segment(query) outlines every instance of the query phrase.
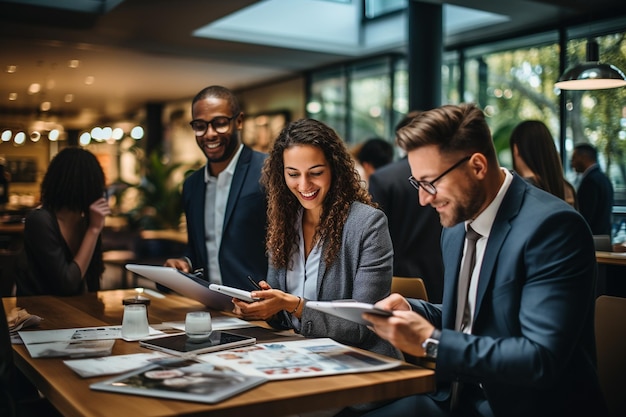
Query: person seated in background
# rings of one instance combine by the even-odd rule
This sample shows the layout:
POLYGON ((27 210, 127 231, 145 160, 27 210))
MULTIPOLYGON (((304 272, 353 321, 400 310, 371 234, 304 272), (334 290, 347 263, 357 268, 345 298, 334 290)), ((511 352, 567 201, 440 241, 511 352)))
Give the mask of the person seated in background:
POLYGON ((563 167, 552 136, 546 125, 542 121, 529 120, 519 123, 514 129, 510 137, 510 148, 513 159, 513 168, 519 175, 536 186, 564 200, 574 207, 578 207, 575 188, 564 178, 563 167))
POLYGON ((207 158, 207 164, 189 176, 184 182, 182 198, 186 220, 188 240, 185 258, 169 258, 164 265, 188 272, 202 271, 202 277, 209 282, 249 290, 254 289, 247 276, 263 278, 267 275, 267 258, 265 254, 266 200, 265 193, 259 182, 265 154, 253 150, 242 143, 241 136, 244 118, 239 102, 233 92, 223 86, 209 86, 200 91, 192 100, 192 120, 190 124, 198 146, 207 158))
MULTIPOLYGON (((369 190, 373 201, 377 203, 387 216, 394 252, 393 275, 400 277, 418 277, 423 279, 429 300, 434 303, 441 303, 443 290, 443 265, 440 242, 442 228, 436 210, 429 206, 423 206, 419 204, 417 192, 407 180, 411 174, 410 166, 405 155, 404 157, 379 169, 369 177, 369 190)), ((412 110, 396 125, 396 132, 407 124, 421 112, 412 110)))
POLYGON ((614 192, 612 184, 609 178, 601 171, 597 161, 597 149, 588 143, 582 143, 575 146, 571 159, 571 166, 578 174, 582 174, 577 190, 578 196, 579 211, 586 220, 590 227, 593 235, 612 235, 612 213, 614 198, 614 192))
POLYGON ((3 306, 0 306, 0 415, 8 417, 12 417, 16 416, 16 406, 14 398, 14 392, 12 388, 12 373, 14 368, 13 359, 13 352, 11 344, 9 331, 6 314, 3 306))
POLYGON ((80 294, 86 291, 94 292, 100 290, 100 279, 104 270, 102 256, 101 233, 104 227, 105 219, 111 212, 105 193, 105 176, 99 162, 93 154, 86 150, 76 147, 62 149, 51 161, 41 184, 41 206, 26 215, 24 231, 24 248, 18 259, 16 283, 16 292, 17 296, 32 295, 56 295, 67 296, 80 294))
POLYGON ((392 246, 384 213, 374 207, 367 192, 359 183, 360 179, 346 146, 334 130, 319 121, 308 119, 301 119, 286 126, 278 136, 264 166, 261 180, 268 193, 268 223, 266 246, 270 261, 267 279, 259 283, 261 289, 251 293, 264 300, 251 303, 234 300, 236 313, 247 319, 264 319, 276 328, 293 328, 305 337, 329 337, 343 343, 390 356, 400 358, 401 353, 364 326, 308 308, 307 300, 327 301, 341 299, 352 299, 362 302, 372 303, 389 294, 392 275, 392 246))
POLYGON ((378 169, 392 162, 393 161, 394 151, 391 143, 381 138, 371 138, 364 142, 356 154, 356 158, 360 164, 363 170, 363 179, 367 182, 372 174, 378 169))
POLYGON ((562 200, 530 184, 518 175, 500 167, 485 114, 473 104, 445 105, 422 113, 397 133, 398 143, 407 153, 412 172, 411 183, 418 189, 420 202, 436 208, 444 228, 441 242, 445 270, 443 303, 438 305, 393 294, 375 305, 393 311, 393 316, 386 318, 364 313, 376 333, 403 351, 435 361, 437 390, 431 393, 406 397, 366 415, 373 416, 604 416, 608 414, 597 377, 594 329, 594 313, 596 265, 592 236, 582 216, 562 200))

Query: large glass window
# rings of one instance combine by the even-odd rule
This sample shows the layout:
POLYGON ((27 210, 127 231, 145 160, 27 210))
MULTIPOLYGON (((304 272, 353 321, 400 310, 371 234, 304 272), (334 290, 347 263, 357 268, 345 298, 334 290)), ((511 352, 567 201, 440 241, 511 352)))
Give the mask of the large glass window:
MULTIPOLYGON (((580 91, 563 91, 565 99, 565 118, 567 127, 565 132, 566 158, 570 160, 573 147, 579 143, 591 143, 598 151, 600 168, 609 176, 614 188, 614 203, 615 207, 614 226, 614 237, 626 214, 626 166, 626 88, 580 91)), ((612 64, 626 71, 626 31, 594 37, 599 46, 600 61, 612 64)), ((586 46, 589 36, 575 37, 567 42, 567 54, 569 66, 586 60, 586 46)), ((576 173, 572 171, 570 164, 566 162, 566 174, 575 184, 578 179, 576 173)))
POLYGON ((347 78, 344 67, 332 70, 314 72, 310 77, 309 99, 306 110, 308 116, 324 122, 335 129, 342 138, 346 138, 347 122, 347 78))
POLYGON ((559 148, 559 100, 553 85, 559 74, 558 44, 556 41, 534 45, 530 42, 537 41, 535 38, 524 41, 525 46, 489 52, 477 51, 468 51, 468 58, 465 62, 465 82, 464 101, 475 102, 485 111, 492 131, 495 145, 502 165, 511 168, 512 158, 509 149, 509 137, 514 127, 522 121, 531 119, 543 121, 552 133, 558 150, 559 148))
POLYGON ((408 98, 408 82, 405 58, 396 56, 386 56, 380 58, 357 62, 333 70, 315 71, 310 76, 309 100, 307 106, 307 115, 324 122, 335 129, 348 144, 355 145, 373 137, 378 137, 392 141, 394 137, 394 126, 406 114, 408 98))
POLYGON ((351 70, 349 88, 351 108, 350 126, 351 138, 356 144, 374 137, 387 138, 391 115, 390 113, 392 96, 391 91, 391 78, 389 61, 385 60, 377 62, 370 62, 353 66, 351 70))
MULTIPOLYGON (((617 228, 622 221, 626 222, 626 88, 588 91, 561 91, 553 86, 561 72, 559 36, 557 30, 445 52, 442 68, 442 103, 476 102, 487 114, 501 164, 507 167, 513 167, 508 142, 512 129, 523 120, 533 119, 543 121, 553 134, 557 149, 561 152, 566 177, 575 184, 576 180, 569 163, 574 145, 581 142, 592 143, 599 151, 601 168, 611 178, 615 191, 614 219, 617 228)), ((393 138, 395 125, 408 110, 408 75, 406 58, 393 56, 381 59, 347 65, 334 72, 316 72, 311 76, 310 104, 318 104, 319 114, 308 113, 326 122, 342 134, 348 143, 356 144, 371 135, 393 138)), ((586 43, 591 35, 599 44, 600 61, 611 63, 626 72, 626 21, 622 18, 614 21, 602 21, 567 30, 567 66, 586 60, 586 43)))

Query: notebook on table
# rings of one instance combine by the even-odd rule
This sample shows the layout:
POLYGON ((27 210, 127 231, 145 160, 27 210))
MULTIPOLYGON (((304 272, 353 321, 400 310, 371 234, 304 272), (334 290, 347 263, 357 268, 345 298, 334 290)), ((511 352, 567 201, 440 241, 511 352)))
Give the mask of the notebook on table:
POLYGON ((232 310, 232 297, 213 291, 209 289, 209 282, 203 279, 170 267, 148 265, 130 264, 126 264, 126 269, 130 271, 168 288, 184 296, 197 301, 212 309, 219 310, 232 310))

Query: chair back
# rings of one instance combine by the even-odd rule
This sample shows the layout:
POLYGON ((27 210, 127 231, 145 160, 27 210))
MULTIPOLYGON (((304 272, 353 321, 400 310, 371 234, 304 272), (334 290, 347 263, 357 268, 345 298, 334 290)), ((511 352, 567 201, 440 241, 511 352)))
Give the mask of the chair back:
POLYGON ((407 298, 421 299, 427 301, 428 299, 427 293, 424 282, 422 278, 414 277, 398 277, 394 276, 392 279, 391 292, 394 293, 398 293, 407 298))
POLYGON ((612 251, 612 247, 611 238, 609 235, 593 235, 594 245, 596 251, 603 251, 610 252, 612 251))
POLYGON ((611 416, 617 417, 626 415, 626 396, 624 392, 624 377, 626 373, 626 298, 603 295, 596 298, 595 311, 595 333, 597 352, 597 360, 599 381, 611 416))

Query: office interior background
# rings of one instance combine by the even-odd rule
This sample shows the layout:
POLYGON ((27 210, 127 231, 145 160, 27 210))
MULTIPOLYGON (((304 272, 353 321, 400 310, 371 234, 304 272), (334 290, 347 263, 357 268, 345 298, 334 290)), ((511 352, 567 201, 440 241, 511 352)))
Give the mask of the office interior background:
POLYGON ((206 85, 221 84, 237 92, 245 111, 244 142, 265 151, 285 122, 306 116, 324 121, 337 130, 351 148, 373 136, 393 141, 395 124, 410 110, 431 108, 445 103, 476 102, 486 112, 502 165, 511 167, 508 138, 513 126, 525 119, 540 119, 548 125, 560 150, 567 179, 576 182, 569 161, 574 144, 589 141, 601 152, 600 164, 615 186, 614 242, 626 237, 626 89, 563 91, 553 85, 567 67, 586 60, 586 44, 596 40, 601 60, 626 71, 626 3, 622 0, 509 0, 505 1, 475 0, 444 1, 430 0, 215 0, 1 0, 0 5, 0 133, 0 154, 11 174, 11 205, 26 206, 36 203, 39 185, 51 156, 64 146, 80 144, 96 154, 104 166, 120 214, 137 211, 137 197, 146 181, 164 183, 175 192, 188 172, 204 164, 189 125, 192 96, 206 85))

